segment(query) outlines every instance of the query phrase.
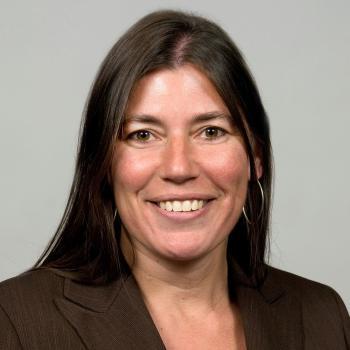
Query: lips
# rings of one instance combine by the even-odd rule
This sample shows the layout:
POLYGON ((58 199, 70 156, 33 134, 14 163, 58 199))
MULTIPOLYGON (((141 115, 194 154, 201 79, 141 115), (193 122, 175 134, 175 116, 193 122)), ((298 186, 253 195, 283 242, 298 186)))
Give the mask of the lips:
POLYGON ((206 209, 209 203, 216 198, 214 195, 206 193, 193 192, 191 193, 169 193, 162 195, 155 196, 146 201, 152 203, 152 207, 154 207, 158 213, 162 214, 163 217, 175 219, 177 218, 181 219, 182 218, 187 219, 194 218, 201 215, 202 213, 207 211, 206 209))

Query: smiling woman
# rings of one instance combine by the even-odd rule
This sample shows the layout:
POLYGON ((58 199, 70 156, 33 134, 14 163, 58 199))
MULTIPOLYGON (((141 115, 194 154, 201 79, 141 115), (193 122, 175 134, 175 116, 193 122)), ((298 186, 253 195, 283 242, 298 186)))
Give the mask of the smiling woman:
POLYGON ((227 107, 211 82, 198 68, 190 64, 185 64, 175 70, 159 69, 147 75, 138 82, 130 98, 126 111, 126 120, 123 137, 116 144, 112 168, 112 179, 117 210, 123 219, 122 228, 122 235, 128 235, 137 255, 143 254, 162 259, 191 260, 210 255, 212 259, 226 256, 227 238, 240 217, 245 200, 250 173, 249 160, 244 147, 244 142, 234 126, 227 107))
POLYGON ((332 288, 274 268, 267 264, 272 168, 268 120, 252 77, 237 47, 221 28, 204 18, 176 11, 161 11, 149 14, 129 29, 113 47, 102 64, 90 94, 83 123, 74 181, 64 216, 54 238, 33 268, 21 275, 0 284, 0 348, 11 349, 257 349, 348 349, 350 342, 350 319, 341 298, 332 288))

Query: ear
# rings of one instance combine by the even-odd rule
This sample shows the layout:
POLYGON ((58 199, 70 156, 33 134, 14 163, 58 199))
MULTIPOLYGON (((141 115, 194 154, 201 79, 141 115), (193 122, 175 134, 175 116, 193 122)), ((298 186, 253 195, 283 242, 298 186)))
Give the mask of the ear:
MULTIPOLYGON (((257 178, 258 179, 260 179, 263 173, 263 171, 261 159, 260 157, 256 156, 254 159, 255 170, 257 178)), ((251 178, 250 163, 248 163, 248 180, 252 179, 251 178)))
POLYGON ((255 169, 257 177, 257 179, 260 179, 263 174, 263 169, 261 159, 260 157, 256 156, 254 159, 255 169))

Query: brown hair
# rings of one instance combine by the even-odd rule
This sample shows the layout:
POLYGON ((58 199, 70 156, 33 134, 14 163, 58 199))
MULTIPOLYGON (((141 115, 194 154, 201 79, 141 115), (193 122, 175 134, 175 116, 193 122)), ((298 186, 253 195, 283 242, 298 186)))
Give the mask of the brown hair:
POLYGON ((65 212, 55 235, 33 268, 56 268, 74 273, 77 278, 86 283, 105 283, 119 277, 128 268, 120 249, 120 230, 121 222, 119 217, 114 220, 113 215, 115 207, 112 188, 107 181, 115 142, 121 131, 125 108, 133 87, 145 75, 157 69, 173 69, 187 63, 193 64, 204 72, 214 85, 231 113, 244 141, 251 165, 251 176, 245 208, 252 224, 247 224, 242 215, 230 234, 227 253, 228 264, 235 260, 248 275, 259 280, 263 273, 267 248, 272 174, 272 166, 268 119, 253 79, 238 49, 226 33, 216 24, 199 16, 177 11, 166 10, 154 12, 142 18, 125 33, 112 48, 102 63, 90 93, 81 127, 78 155, 73 183, 65 212), (254 152, 258 152, 262 162, 263 174, 260 180, 265 197, 261 216, 261 196, 257 181, 254 163, 254 152))

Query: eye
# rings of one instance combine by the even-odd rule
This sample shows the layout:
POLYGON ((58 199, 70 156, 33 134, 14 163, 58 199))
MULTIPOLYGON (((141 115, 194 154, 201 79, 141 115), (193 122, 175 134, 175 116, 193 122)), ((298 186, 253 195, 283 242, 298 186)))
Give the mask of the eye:
POLYGON ((205 133, 205 137, 209 139, 215 139, 219 137, 224 136, 226 133, 227 132, 223 129, 219 127, 215 127, 211 126, 212 127, 207 127, 202 131, 205 133))
POLYGON ((152 135, 152 134, 150 131, 146 130, 139 130, 134 132, 133 132, 128 135, 127 138, 127 139, 134 140, 140 142, 145 142, 149 141, 152 135))

